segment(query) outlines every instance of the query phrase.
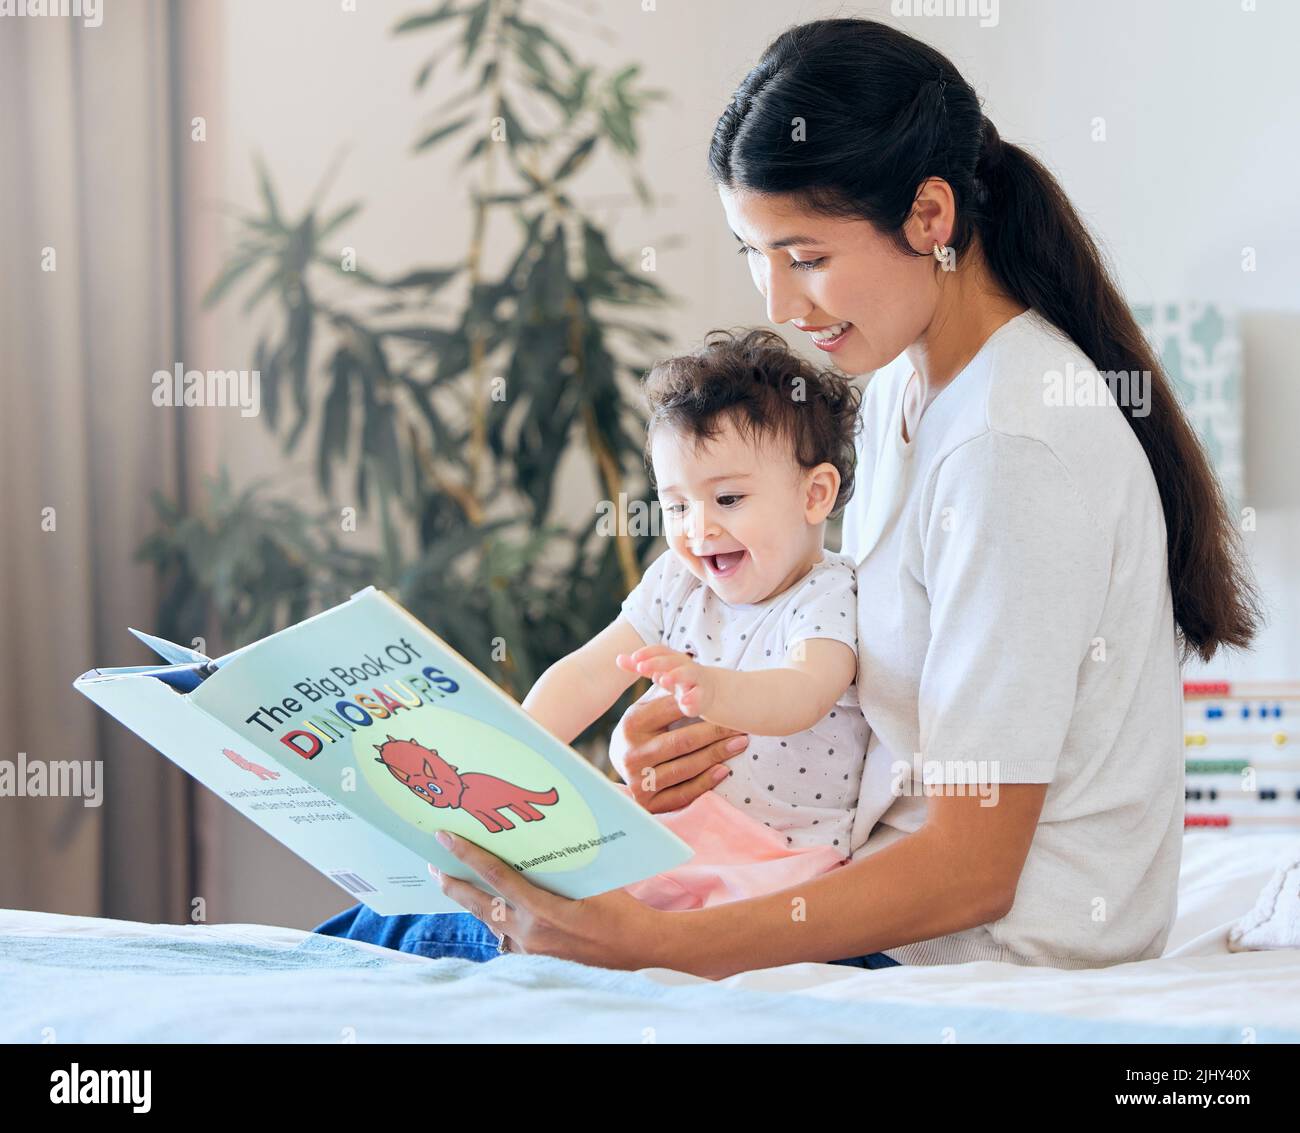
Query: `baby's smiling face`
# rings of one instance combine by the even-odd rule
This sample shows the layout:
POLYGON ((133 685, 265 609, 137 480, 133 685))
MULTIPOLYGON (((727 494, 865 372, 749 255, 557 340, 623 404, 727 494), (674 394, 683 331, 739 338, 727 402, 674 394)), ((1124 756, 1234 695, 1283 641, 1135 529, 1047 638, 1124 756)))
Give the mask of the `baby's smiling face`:
POLYGON ((753 605, 781 593, 804 576, 821 557, 826 517, 833 508, 840 483, 840 473, 828 462, 811 469, 800 469, 785 441, 765 434, 757 446, 738 432, 729 416, 719 422, 721 431, 713 441, 696 444, 666 426, 655 430, 651 451, 667 542, 692 572, 729 604, 753 605))

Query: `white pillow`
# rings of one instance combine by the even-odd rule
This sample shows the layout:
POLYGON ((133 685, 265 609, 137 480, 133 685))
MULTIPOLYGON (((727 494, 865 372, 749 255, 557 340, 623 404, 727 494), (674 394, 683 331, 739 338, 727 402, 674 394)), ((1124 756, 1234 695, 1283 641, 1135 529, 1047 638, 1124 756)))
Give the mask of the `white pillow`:
POLYGON ((1253 909, 1231 927, 1228 936, 1228 949, 1234 952, 1251 950, 1300 949, 1300 857, 1281 865, 1264 887, 1253 909))

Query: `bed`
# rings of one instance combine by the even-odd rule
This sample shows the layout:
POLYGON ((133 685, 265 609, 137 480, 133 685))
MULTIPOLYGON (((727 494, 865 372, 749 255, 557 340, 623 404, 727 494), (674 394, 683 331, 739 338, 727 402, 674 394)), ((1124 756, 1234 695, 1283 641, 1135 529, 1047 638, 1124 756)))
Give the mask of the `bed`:
POLYGON ((710 981, 663 968, 620 973, 542 956, 506 955, 487 964, 412 956, 364 944, 265 924, 161 925, 0 909, 0 1041, 9 1042, 702 1042, 1024 1042, 1185 1043, 1300 1042, 1300 949, 1230 952, 1227 929, 1250 910, 1281 864, 1300 853, 1300 837, 1292 833, 1191 831, 1186 835, 1177 924, 1161 959, 1073 972, 988 962, 867 970, 816 963, 793 964, 710 981))

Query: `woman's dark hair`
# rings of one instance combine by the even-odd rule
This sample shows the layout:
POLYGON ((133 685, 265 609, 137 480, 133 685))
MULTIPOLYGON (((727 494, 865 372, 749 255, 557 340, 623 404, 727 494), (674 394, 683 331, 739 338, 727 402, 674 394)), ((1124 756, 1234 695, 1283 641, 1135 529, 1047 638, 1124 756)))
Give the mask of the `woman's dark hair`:
POLYGON ((837 371, 823 370, 791 350, 779 334, 767 329, 742 330, 739 335, 719 329, 709 331, 699 349, 659 362, 647 374, 642 385, 651 409, 644 453, 653 488, 652 436, 663 426, 699 445, 716 439, 727 419, 733 422, 740 435, 753 444, 764 437, 788 443, 796 463, 805 470, 830 462, 840 474, 839 492, 828 518, 838 517, 853 494, 856 462, 855 438, 859 425, 860 391, 837 371))
POLYGON ((922 183, 933 176, 948 182, 956 204, 956 226, 950 242, 959 260, 974 240, 993 276, 1009 296, 1036 311, 1074 341, 1099 372, 1151 373, 1151 399, 1138 416, 1130 405, 1124 411, 1153 469, 1164 511, 1173 609, 1184 652, 1209 660, 1220 647, 1247 647, 1262 621, 1258 594, 1217 479, 1200 442, 1089 232, 1052 174, 1027 150, 1001 140, 975 92, 943 54, 897 29, 869 20, 842 17, 795 25, 770 44, 717 122, 709 151, 709 174, 720 187, 789 196, 808 213, 867 220, 909 254, 929 255, 911 248, 903 231, 922 183))

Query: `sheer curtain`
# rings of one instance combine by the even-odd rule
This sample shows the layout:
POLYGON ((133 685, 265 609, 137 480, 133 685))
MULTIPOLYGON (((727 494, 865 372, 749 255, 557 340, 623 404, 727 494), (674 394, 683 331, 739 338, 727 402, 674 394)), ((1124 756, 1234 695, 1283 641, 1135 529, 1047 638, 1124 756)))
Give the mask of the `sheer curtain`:
POLYGON ((182 432, 176 412, 151 405, 151 375, 183 358, 183 271, 175 239, 188 117, 181 121, 181 5, 141 0, 106 7, 101 27, 62 17, 0 19, 0 266, 0 761, 100 761, 101 806, 86 806, 84 797, 0 797, 0 906, 153 921, 186 921, 195 889, 194 788, 180 772, 70 688, 72 680, 93 665, 141 664, 148 659, 125 628, 155 624, 156 596, 151 567, 134 561, 134 549, 154 524, 150 493, 181 494, 182 432))

